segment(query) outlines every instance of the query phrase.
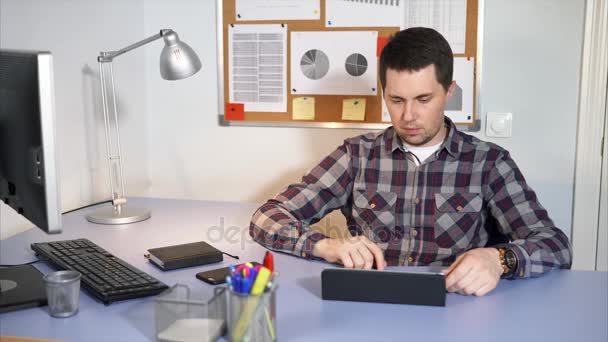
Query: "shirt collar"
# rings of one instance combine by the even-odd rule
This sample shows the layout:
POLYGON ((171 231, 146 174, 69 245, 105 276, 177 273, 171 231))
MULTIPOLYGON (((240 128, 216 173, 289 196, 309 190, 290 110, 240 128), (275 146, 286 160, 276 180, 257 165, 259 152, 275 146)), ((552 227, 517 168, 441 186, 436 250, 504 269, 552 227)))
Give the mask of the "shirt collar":
MULTIPOLYGON (((439 150, 444 149, 453 157, 456 157, 460 152, 460 138, 456 127, 452 120, 446 116, 444 116, 444 123, 449 131, 447 136, 439 150)), ((387 129, 385 137, 386 152, 391 153, 398 149, 405 152, 407 149, 393 127, 392 126, 387 129)))

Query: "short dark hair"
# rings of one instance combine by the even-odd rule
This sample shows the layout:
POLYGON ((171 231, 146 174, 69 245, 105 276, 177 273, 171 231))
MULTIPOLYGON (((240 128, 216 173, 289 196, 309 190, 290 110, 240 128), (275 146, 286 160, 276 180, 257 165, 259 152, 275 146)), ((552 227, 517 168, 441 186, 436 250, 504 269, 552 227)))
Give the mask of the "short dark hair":
POLYGON ((453 75, 453 54, 448 42, 440 33, 430 28, 418 27, 414 27, 400 31, 392 37, 382 51, 380 59, 380 78, 383 91, 386 86, 386 75, 387 69, 399 71, 418 71, 432 64, 435 64, 436 76, 437 80, 444 88, 447 91, 452 81, 453 75))

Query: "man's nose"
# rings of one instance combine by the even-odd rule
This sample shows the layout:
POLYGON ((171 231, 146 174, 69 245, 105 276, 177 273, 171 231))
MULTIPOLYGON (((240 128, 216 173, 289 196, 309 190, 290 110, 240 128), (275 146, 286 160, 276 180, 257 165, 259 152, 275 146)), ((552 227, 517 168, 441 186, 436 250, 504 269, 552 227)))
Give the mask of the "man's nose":
POLYGON ((414 121, 416 116, 414 111, 414 107, 411 101, 409 101, 404 105, 402 115, 402 120, 407 122, 414 121))

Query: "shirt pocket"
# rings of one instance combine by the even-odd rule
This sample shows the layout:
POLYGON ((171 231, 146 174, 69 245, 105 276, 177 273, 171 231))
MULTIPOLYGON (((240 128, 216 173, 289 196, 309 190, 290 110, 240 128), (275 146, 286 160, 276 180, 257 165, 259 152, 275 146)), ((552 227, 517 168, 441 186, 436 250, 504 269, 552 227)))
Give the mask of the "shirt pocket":
POLYGON ((436 210, 434 228, 435 241, 439 247, 452 249, 456 253, 467 249, 474 235, 479 220, 483 202, 481 195, 476 193, 436 193, 435 198, 436 210))
POLYGON ((395 205, 397 201, 397 194, 394 192, 387 192, 360 190, 354 190, 353 195, 353 216, 360 228, 362 228, 364 235, 374 242, 385 242, 389 241, 394 233, 395 225, 395 205))

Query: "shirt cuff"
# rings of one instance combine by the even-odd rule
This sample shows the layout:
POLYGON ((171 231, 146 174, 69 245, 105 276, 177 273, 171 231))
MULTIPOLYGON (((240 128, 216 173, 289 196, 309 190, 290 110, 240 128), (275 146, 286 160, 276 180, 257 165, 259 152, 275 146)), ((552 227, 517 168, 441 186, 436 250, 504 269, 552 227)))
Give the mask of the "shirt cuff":
POLYGON ((305 259, 309 259, 321 260, 321 258, 315 257, 313 254, 313 249, 317 242, 327 238, 327 236, 317 231, 309 230, 300 236, 296 243, 293 251, 295 255, 299 256, 305 259))

